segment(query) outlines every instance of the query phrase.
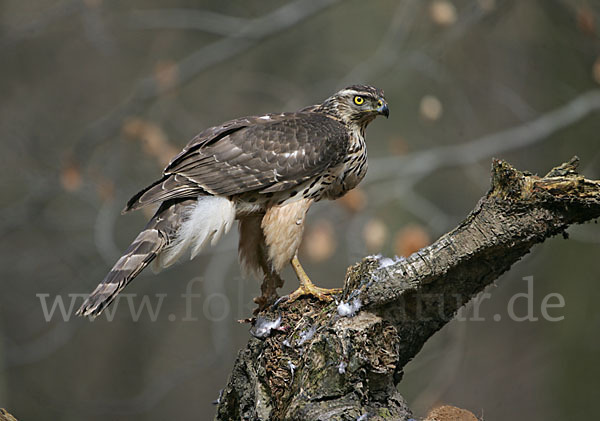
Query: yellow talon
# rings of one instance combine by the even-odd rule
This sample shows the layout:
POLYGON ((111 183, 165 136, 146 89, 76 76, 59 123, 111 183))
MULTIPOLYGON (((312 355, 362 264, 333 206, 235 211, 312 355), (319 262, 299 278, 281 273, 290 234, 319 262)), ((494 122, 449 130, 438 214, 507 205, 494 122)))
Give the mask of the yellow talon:
POLYGON ((291 259, 291 264, 298 278, 300 285, 298 289, 291 293, 288 297, 288 302, 292 302, 303 296, 312 296, 322 301, 328 302, 334 300, 330 295, 341 293, 342 289, 338 288, 328 289, 315 286, 305 272, 298 259, 297 254, 291 259))

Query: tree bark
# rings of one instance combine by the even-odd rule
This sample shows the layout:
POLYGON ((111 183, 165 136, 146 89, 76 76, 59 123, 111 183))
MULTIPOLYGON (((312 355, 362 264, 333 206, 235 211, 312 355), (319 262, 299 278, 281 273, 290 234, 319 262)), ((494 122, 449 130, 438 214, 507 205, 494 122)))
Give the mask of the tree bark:
POLYGON ((588 180, 576 173, 577 157, 540 177, 517 170, 504 161, 493 160, 491 188, 461 224, 429 246, 406 258, 390 259, 371 255, 348 269, 340 303, 324 303, 306 299, 274 306, 258 315, 253 329, 256 335, 239 354, 217 408, 216 420, 408 420, 412 414, 395 387, 403 376, 403 367, 419 352, 426 340, 452 319, 456 311, 506 271, 537 243, 557 234, 564 234, 567 226, 598 218, 600 214, 600 181, 588 180))

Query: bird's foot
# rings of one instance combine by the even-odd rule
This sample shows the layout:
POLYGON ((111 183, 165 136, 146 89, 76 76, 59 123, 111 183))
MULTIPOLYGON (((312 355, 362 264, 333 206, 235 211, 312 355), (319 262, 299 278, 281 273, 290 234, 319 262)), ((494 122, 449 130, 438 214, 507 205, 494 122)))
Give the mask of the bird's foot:
POLYGON ((338 288, 328 289, 315 286, 310 280, 308 282, 301 284, 299 288, 287 296, 287 302, 293 302, 303 296, 307 296, 314 297, 321 301, 328 302, 332 301, 333 299, 332 295, 341 293, 342 289, 338 288))
POLYGON ((329 302, 334 299, 330 295, 341 293, 342 290, 338 288, 332 289, 321 288, 314 285, 303 269, 296 254, 291 260, 291 264, 300 282, 300 285, 298 289, 290 294, 287 298, 287 302, 292 302, 303 296, 312 296, 322 301, 329 302))

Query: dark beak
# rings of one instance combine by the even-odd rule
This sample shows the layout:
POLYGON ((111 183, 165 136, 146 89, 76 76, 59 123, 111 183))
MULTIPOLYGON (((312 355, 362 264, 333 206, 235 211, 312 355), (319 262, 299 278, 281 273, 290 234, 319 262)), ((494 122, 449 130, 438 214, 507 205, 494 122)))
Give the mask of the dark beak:
POLYGON ((387 103, 384 102, 382 105, 377 108, 378 115, 379 114, 384 115, 387 119, 389 116, 389 109, 387 103))

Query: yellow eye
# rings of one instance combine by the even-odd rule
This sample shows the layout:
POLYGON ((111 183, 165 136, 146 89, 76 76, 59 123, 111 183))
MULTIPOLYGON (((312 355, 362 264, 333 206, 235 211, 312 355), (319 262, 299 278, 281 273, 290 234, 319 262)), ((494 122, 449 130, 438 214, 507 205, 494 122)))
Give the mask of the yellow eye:
POLYGON ((354 103, 357 105, 362 105, 364 102, 364 98, 361 96, 355 96, 354 99, 354 103))

